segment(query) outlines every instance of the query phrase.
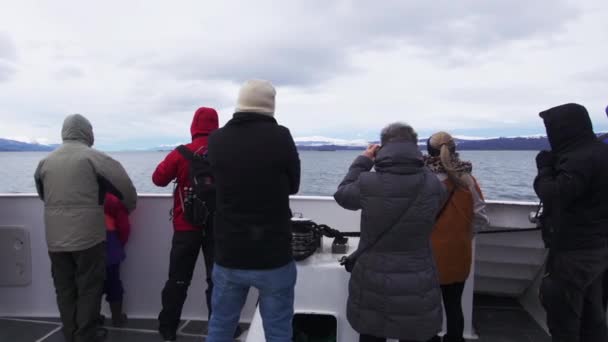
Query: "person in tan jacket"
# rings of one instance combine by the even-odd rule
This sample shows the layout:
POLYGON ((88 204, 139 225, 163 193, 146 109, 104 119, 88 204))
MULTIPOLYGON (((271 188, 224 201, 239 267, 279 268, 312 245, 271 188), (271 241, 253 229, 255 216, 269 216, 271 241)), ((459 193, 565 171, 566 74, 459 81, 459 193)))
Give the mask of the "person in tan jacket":
MULTIPOLYGON (((472 261, 472 242, 474 233, 484 228, 489 222, 485 212, 485 204, 482 192, 476 180, 472 175, 472 163, 465 161, 461 161, 456 151, 456 145, 451 135, 445 132, 439 132, 432 135, 427 142, 427 149, 429 154, 425 157, 425 165, 434 173, 447 189, 448 193, 448 198, 438 217, 431 237, 431 241, 434 257, 437 264, 443 300, 447 321, 447 332, 442 342, 463 342, 464 319, 461 302, 465 282, 469 275, 472 261)), ((441 341, 441 337, 437 336, 430 341, 437 342, 441 341)))

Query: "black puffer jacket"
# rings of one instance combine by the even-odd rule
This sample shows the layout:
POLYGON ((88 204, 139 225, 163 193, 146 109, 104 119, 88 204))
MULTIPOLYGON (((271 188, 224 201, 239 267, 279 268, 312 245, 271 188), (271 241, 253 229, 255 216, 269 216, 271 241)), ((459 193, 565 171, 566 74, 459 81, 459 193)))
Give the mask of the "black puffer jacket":
POLYGON ((580 250, 605 246, 608 235, 608 145, 602 143, 595 136, 589 116, 585 108, 576 104, 565 104, 540 113, 544 121, 554 157, 554 163, 550 165, 541 165, 534 186, 536 193, 546 206, 549 224, 554 227, 556 234, 551 240, 552 248, 559 250, 580 250))
POLYGON ((372 241, 389 226, 394 226, 378 243, 360 257, 352 273, 349 288, 347 315, 350 324, 359 333, 382 337, 422 341, 426 341, 441 330, 442 320, 441 297, 437 273, 430 246, 430 235, 434 225, 436 215, 445 199, 445 190, 437 178, 423 166, 422 157, 415 143, 387 143, 378 153, 375 166, 376 172, 369 172, 375 162, 363 155, 356 159, 334 196, 337 202, 346 209, 355 210, 361 209, 361 247, 372 241), (412 209, 404 216, 405 210, 412 205, 412 209))

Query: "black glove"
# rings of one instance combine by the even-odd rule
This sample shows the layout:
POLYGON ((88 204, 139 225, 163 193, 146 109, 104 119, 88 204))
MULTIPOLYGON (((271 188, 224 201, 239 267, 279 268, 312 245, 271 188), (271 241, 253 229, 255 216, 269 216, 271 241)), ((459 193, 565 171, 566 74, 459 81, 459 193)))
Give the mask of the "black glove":
POLYGON ((550 167, 552 168, 555 162, 555 158, 554 154, 550 151, 548 151, 542 150, 544 151, 540 151, 536 157, 536 164, 538 169, 547 168, 545 167, 550 167))
POLYGON ((547 226, 548 227, 543 226, 542 228, 541 226, 541 235, 545 248, 549 249, 550 248, 552 247, 552 242, 554 237, 554 233, 555 233, 552 228, 553 227, 547 226))

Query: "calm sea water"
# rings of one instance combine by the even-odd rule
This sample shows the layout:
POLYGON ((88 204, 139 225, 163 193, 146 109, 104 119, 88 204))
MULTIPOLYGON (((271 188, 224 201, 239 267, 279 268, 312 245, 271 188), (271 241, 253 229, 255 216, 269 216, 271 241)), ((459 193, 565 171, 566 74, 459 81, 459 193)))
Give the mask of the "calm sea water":
MULTIPOLYGON (((532 151, 465 151, 460 154, 462 159, 471 161, 474 166, 473 174, 478 180, 487 199, 502 200, 535 201, 537 200, 531 185, 536 172, 534 160, 536 152, 532 151)), ((302 167, 302 180, 299 194, 306 195, 332 195, 345 174, 351 162, 361 152, 357 151, 339 151, 331 152, 301 151, 300 156, 302 167)), ((0 193, 30 193, 35 192, 33 176, 38 161, 47 155, 47 152, 0 152, 0 193)), ((157 165, 165 156, 168 152, 111 152, 110 155, 121 162, 133 180, 139 193, 171 193, 171 186, 160 188, 155 186, 151 180, 151 175, 157 165)))

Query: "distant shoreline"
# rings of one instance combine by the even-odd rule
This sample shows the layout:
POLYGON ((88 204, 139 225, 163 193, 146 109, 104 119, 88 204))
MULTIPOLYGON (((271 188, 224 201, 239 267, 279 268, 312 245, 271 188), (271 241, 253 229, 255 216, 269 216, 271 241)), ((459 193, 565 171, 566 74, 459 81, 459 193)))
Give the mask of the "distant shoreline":
MULTIPOLYGON (((306 147, 307 148, 298 148, 299 152, 346 152, 350 151, 357 152, 361 152, 365 150, 363 147, 359 148, 352 148, 334 149, 330 150, 326 149, 318 149, 306 147)), ((99 150, 105 153, 168 153, 173 151, 169 149, 167 150, 99 150)), ((520 151, 540 151, 540 149, 473 149, 469 149, 466 148, 462 149, 458 149, 458 151, 484 151, 488 152, 493 151, 499 152, 520 151)), ((35 153, 46 152, 50 153, 53 150, 27 150, 23 151, 15 150, 0 150, 0 153, 35 153)), ((426 150, 425 146, 420 146, 420 150, 424 152, 426 150)))
MULTIPOLYGON (((543 136, 536 136, 532 137, 505 137, 477 139, 455 139, 458 151, 532 151, 549 150, 550 146, 547 138, 543 136)), ((296 143, 296 146, 299 151, 320 151, 324 152, 341 151, 361 151, 367 147, 359 141, 355 143, 347 141, 343 144, 337 144, 327 141, 301 141, 296 143)), ((15 141, 0 138, 0 152, 48 152, 54 150, 58 145, 45 145, 15 141)), ((158 146, 144 149, 128 149, 120 150, 120 152, 167 152, 175 148, 171 146, 158 146)), ((426 145, 426 139, 420 139, 418 143, 420 147, 424 150, 426 145)), ((101 150, 111 152, 119 152, 118 150, 101 150)))

